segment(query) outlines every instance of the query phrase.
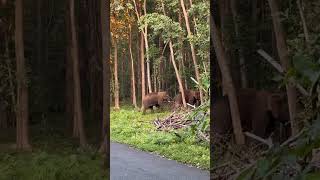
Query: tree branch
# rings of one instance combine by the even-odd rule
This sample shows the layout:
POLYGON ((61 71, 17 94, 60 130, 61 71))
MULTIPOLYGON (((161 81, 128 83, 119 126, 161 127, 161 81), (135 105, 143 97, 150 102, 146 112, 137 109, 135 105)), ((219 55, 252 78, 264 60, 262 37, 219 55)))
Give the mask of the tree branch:
MULTIPOLYGON (((256 52, 260 55, 272 65, 277 71, 281 73, 282 76, 285 72, 284 70, 279 63, 274 60, 268 53, 261 49, 257 50, 258 51, 256 52)), ((289 78, 289 81, 294 84, 299 91, 305 96, 309 96, 309 94, 305 88, 303 87, 297 82, 292 78, 289 78)))

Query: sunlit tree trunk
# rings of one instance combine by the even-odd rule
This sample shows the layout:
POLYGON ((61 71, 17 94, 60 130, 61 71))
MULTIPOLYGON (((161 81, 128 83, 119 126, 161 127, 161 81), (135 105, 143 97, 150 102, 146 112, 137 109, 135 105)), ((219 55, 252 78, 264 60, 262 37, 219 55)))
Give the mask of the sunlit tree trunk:
POLYGON ((17 127, 16 134, 16 148, 20 150, 31 150, 31 146, 29 142, 28 121, 28 90, 27 81, 26 66, 24 54, 24 48, 23 25, 23 0, 16 0, 15 15, 15 41, 16 63, 16 67, 17 89, 17 100, 16 123, 17 127))
POLYGON ((113 40, 114 44, 113 43, 114 47, 114 84, 115 90, 114 94, 115 104, 115 109, 120 109, 119 96, 119 92, 120 88, 119 88, 118 71, 118 50, 117 39, 115 39, 113 40))
MULTIPOLYGON (((170 39, 169 43, 170 53, 170 58, 175 71, 176 77, 179 85, 179 89, 182 97, 183 107, 185 107, 186 109, 187 106, 185 98, 185 93, 182 81, 181 76, 179 73, 179 71, 176 64, 174 56, 174 53, 172 41, 170 39)), ((163 14, 166 15, 166 12, 164 6, 163 1, 161 1, 162 4, 163 14)))
MULTIPOLYGON (((145 28, 141 30, 142 35, 144 42, 144 47, 142 47, 146 49, 146 51, 144 53, 143 57, 146 56, 147 64, 147 80, 148 92, 151 93, 152 91, 151 79, 150 72, 150 65, 149 52, 148 54, 149 47, 147 35, 147 25, 145 28)), ((135 12, 138 20, 139 22, 142 13, 139 11, 141 7, 141 2, 140 4, 139 0, 137 4, 136 0, 133 0, 135 12)), ((145 16, 147 12, 146 9, 146 0, 144 0, 143 6, 144 14, 145 16)))
POLYGON ((134 63, 132 49, 132 31, 131 24, 129 24, 129 50, 131 62, 131 80, 132 96, 132 100, 133 104, 135 107, 135 108, 139 107, 137 106, 136 93, 136 89, 135 72, 134 63))
POLYGON ((145 59, 144 52, 144 42, 143 35, 144 34, 140 33, 140 56, 141 62, 140 60, 141 64, 141 85, 142 101, 143 99, 144 98, 146 94, 145 79, 145 68, 144 57, 145 59))
MULTIPOLYGON (((196 80, 197 80, 199 84, 201 84, 201 80, 200 75, 198 64, 196 57, 196 54, 194 46, 192 42, 190 42, 191 52, 193 62, 195 70, 196 80)), ((184 0, 180 0, 180 2, 183 12, 186 25, 188 36, 192 36, 193 35, 190 28, 189 18, 186 10, 184 0)), ((203 102, 203 92, 201 88, 198 90, 200 91, 200 95, 201 103, 203 102)))
MULTIPOLYGON (((147 26, 146 26, 143 33, 144 34, 145 46, 146 51, 147 67, 147 78, 148 88, 148 92, 151 93, 152 91, 151 76, 150 71, 151 73, 150 64, 150 59, 149 50, 148 35, 148 31, 147 26)), ((146 8, 147 4, 146 6, 146 0, 144 0, 143 7, 144 11, 144 15, 148 14, 147 13, 146 8)))
POLYGON ((77 34, 75 18, 75 5, 74 0, 69 0, 70 5, 70 9, 71 37, 71 51, 73 71, 74 85, 73 89, 74 89, 73 96, 74 94, 74 116, 73 114, 74 122, 74 135, 75 137, 79 137, 81 146, 85 146, 87 143, 85 134, 84 129, 82 109, 81 100, 81 92, 80 77, 79 66, 78 45, 77 34))

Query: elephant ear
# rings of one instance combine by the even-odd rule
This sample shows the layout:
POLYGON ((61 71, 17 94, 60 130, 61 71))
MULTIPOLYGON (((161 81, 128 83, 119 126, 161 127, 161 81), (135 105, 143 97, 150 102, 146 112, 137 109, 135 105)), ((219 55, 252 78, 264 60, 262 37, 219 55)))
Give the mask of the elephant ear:
POLYGON ((277 119, 278 118, 279 118, 280 111, 281 105, 283 98, 284 97, 280 94, 271 94, 268 98, 267 107, 268 105, 268 111, 270 111, 271 112, 273 117, 277 119))

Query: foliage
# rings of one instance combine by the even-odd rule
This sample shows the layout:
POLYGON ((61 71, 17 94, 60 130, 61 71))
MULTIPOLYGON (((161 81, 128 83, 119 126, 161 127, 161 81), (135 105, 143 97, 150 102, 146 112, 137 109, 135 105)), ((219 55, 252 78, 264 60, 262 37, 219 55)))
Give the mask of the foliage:
MULTIPOLYGON (((153 33, 157 35, 161 35, 165 43, 169 42, 170 40, 172 41, 177 40, 181 37, 181 33, 184 33, 184 31, 180 26, 178 22, 173 21, 170 17, 157 13, 152 13, 141 17, 140 21, 138 22, 139 24, 139 29, 144 29, 146 25, 147 26, 153 29, 153 33)), ((175 44, 177 43, 172 42, 175 44)))
POLYGON ((188 37, 188 40, 196 45, 197 50, 197 54, 201 59, 201 60, 206 62, 209 58, 209 54, 210 40, 210 30, 209 25, 210 27, 209 17, 210 13, 209 9, 210 5, 209 6, 209 1, 204 1, 206 2, 200 2, 192 5, 188 12, 189 16, 190 17, 194 17, 195 29, 195 33, 192 37, 188 37))
POLYGON ((209 169, 209 143, 197 141, 196 137, 191 135, 187 130, 182 130, 178 132, 158 132, 152 122, 157 118, 165 117, 170 113, 166 112, 149 113, 145 115, 138 113, 131 108, 127 107, 123 107, 120 111, 111 111, 111 140, 122 143, 128 144, 135 147, 145 151, 148 151, 157 153, 171 159, 201 167, 202 168, 209 169))

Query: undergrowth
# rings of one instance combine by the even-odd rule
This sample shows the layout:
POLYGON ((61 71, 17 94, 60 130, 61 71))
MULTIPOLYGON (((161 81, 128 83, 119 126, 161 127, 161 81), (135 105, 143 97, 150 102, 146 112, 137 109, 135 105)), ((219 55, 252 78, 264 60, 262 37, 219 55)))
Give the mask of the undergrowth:
POLYGON ((6 133, 2 133, 0 138, 5 144, 0 144, 0 180, 90 180, 107 180, 109 176, 109 170, 104 167, 103 164, 104 160, 101 154, 98 153, 96 147, 79 148, 78 141, 65 136, 63 132, 55 129, 47 129, 44 131, 40 131, 39 127, 33 127, 31 130, 31 134, 32 152, 18 152, 10 148, 14 138, 14 134, 11 130, 6 133))
POLYGON ((176 160, 180 162, 190 164, 205 169, 209 169, 210 156, 209 143, 198 140, 188 129, 184 129, 174 132, 167 132, 157 131, 153 123, 154 120, 158 118, 162 118, 170 114, 170 112, 161 112, 161 110, 157 110, 156 112, 148 112, 144 115, 140 112, 135 111, 133 108, 126 106, 117 111, 111 110, 111 140, 114 141, 127 144, 142 150, 156 153, 170 159, 176 160))

